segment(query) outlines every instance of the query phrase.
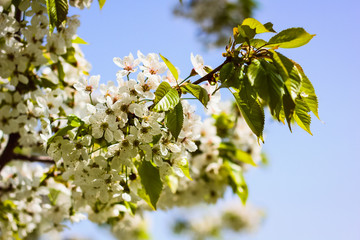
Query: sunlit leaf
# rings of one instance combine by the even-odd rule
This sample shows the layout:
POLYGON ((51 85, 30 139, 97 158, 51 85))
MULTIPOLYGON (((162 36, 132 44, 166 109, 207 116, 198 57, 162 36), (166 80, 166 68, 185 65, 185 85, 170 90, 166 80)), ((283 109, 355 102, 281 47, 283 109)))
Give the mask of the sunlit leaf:
POLYGON ((207 90, 202 87, 201 86, 189 83, 186 83, 188 84, 182 86, 182 90, 183 89, 187 92, 191 94, 195 97, 206 107, 209 100, 209 96, 207 90))
POLYGON ((106 1, 107 0, 98 0, 100 9, 102 9, 106 1))
POLYGON ((72 40, 72 43, 79 44, 83 44, 88 45, 88 43, 84 40, 78 36, 76 38, 72 40))
POLYGON ((294 119, 298 125, 310 134, 312 135, 310 128, 311 121, 311 117, 309 113, 310 111, 310 110, 307 105, 306 102, 299 98, 296 101, 294 119))
POLYGON ((155 93, 154 107, 152 108, 156 111, 167 111, 174 108, 178 103, 180 98, 178 93, 176 89, 172 88, 169 83, 165 82, 162 82, 158 87, 155 93))
POLYGON ((271 32, 272 31, 268 29, 273 29, 272 28, 272 25, 271 28, 270 27, 268 22, 267 28, 261 23, 257 20, 253 18, 246 18, 241 25, 246 25, 253 29, 255 29, 257 35, 258 34, 267 32, 271 32))
POLYGON ((271 38, 268 42, 268 45, 265 47, 273 48, 271 47, 288 48, 296 48, 304 45, 308 43, 315 35, 312 35, 308 33, 302 28, 291 28, 282 31, 276 35, 271 38))
POLYGON ((54 27, 59 27, 62 22, 66 20, 67 15, 68 11, 68 1, 66 0, 46 0, 47 12, 48 12, 49 20, 49 24, 50 32, 54 32, 52 31, 56 28, 54 27))
POLYGON ((177 70, 169 60, 160 54, 159 54, 161 58, 165 63, 167 67, 168 67, 173 76, 174 76, 175 80, 178 80, 178 72, 177 70))

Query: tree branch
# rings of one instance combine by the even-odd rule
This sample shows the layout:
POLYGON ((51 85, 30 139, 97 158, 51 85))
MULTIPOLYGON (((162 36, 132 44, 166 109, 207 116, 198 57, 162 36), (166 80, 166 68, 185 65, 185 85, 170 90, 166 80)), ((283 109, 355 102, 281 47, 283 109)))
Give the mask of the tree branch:
POLYGON ((20 160, 32 162, 39 162, 44 163, 53 164, 55 163, 53 159, 51 157, 47 156, 29 156, 18 154, 14 154, 13 159, 16 160, 20 160))
POLYGON ((197 85, 205 81, 210 80, 212 79, 214 74, 219 71, 220 71, 223 66, 227 63, 231 61, 231 58, 229 57, 227 57, 225 61, 220 65, 213 70, 209 73, 202 77, 196 81, 191 84, 195 84, 197 85))
POLYGON ((1 156, 0 157, 0 171, 2 170, 5 165, 13 160, 19 160, 33 162, 39 162, 43 163, 54 164, 55 163, 53 159, 48 156, 28 156, 14 153, 14 149, 18 146, 18 140, 21 136, 17 133, 9 134, 9 138, 6 146, 1 156))
POLYGON ((17 133, 13 133, 9 135, 9 138, 6 146, 1 156, 0 157, 0 171, 2 170, 5 165, 13 159, 14 153, 13 151, 18 144, 18 140, 20 137, 21 136, 17 133))

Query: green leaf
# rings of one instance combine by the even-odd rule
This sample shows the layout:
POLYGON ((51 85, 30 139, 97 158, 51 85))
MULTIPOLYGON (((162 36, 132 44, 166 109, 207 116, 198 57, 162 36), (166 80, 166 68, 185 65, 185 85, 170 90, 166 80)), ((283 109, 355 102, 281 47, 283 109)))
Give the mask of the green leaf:
POLYGON ((144 192, 141 193, 142 197, 146 201, 147 201, 150 206, 155 210, 156 210, 156 205, 161 193, 163 186, 163 184, 160 178, 159 168, 153 166, 150 161, 142 161, 139 166, 138 168, 138 172, 140 177, 144 192))
POLYGON ((225 160, 224 164, 223 164, 226 170, 227 168, 229 175, 230 184, 233 190, 233 192, 237 194, 241 200, 243 204, 245 204, 248 197, 248 189, 247 185, 243 176, 243 172, 241 167, 229 161, 225 160))
POLYGON ((45 88, 51 88, 49 89, 56 90, 54 89, 58 88, 58 84, 53 83, 51 80, 44 78, 40 78, 41 81, 40 82, 41 86, 45 88))
POLYGON ((124 201, 124 205, 129 211, 132 216, 134 216, 136 212, 137 208, 137 207, 136 203, 124 201))
POLYGON ((50 201, 52 205, 55 205, 59 194, 60 194, 60 191, 56 189, 52 188, 51 189, 50 187, 48 196, 50 201))
POLYGON ((300 92, 300 88, 302 80, 302 77, 300 69, 297 66, 295 62, 281 54, 275 51, 271 51, 272 53, 272 57, 274 66, 278 69, 279 73, 283 79, 286 87, 288 90, 294 102, 300 92))
POLYGON ((170 191, 174 194, 175 194, 178 188, 178 184, 179 182, 177 177, 173 175, 168 175, 166 176, 165 177, 165 181, 166 183, 169 187, 170 191))
POLYGON ((79 127, 85 123, 78 117, 76 115, 70 114, 71 115, 67 116, 68 121, 68 125, 73 127, 76 128, 74 127, 79 127))
POLYGON ((302 82, 300 90, 300 95, 302 98, 306 103, 309 108, 320 121, 320 118, 318 112, 318 101, 317 97, 315 93, 315 90, 312 84, 302 70, 301 72, 302 78, 302 82))
POLYGON ((220 71, 220 81, 221 83, 220 88, 227 88, 231 87, 237 89, 237 90, 240 88, 241 80, 243 73, 243 68, 235 68, 234 64, 231 62, 229 62, 222 67, 220 71))
POLYGON ((304 45, 308 43, 315 35, 312 35, 308 33, 302 28, 291 28, 282 31, 274 36, 270 39, 267 46, 265 47, 274 48, 272 47, 278 48, 276 47, 285 48, 296 48, 304 45))
POLYGON ((66 20, 67 15, 68 11, 68 1, 66 0, 46 0, 47 10, 49 18, 49 24, 50 32, 54 32, 53 31, 56 26, 58 28, 61 24, 62 22, 66 20))
POLYGON ((167 112, 166 113, 166 126, 174 137, 176 141, 177 139, 183 126, 184 117, 183 112, 183 108, 180 100, 179 102, 175 107, 174 109, 167 112))
POLYGON ((167 111, 174 108, 178 103, 180 99, 177 90, 171 87, 169 83, 165 82, 162 82, 158 87, 155 93, 154 107, 152 108, 156 111, 167 111))
POLYGON ((98 0, 100 9, 102 9, 106 1, 107 0, 98 0))
POLYGON ((234 28, 234 36, 235 42, 238 44, 242 44, 240 43, 246 42, 252 39, 253 39, 256 34, 256 33, 255 29, 250 28, 250 26, 246 25, 241 25, 236 28, 234 28))
POLYGON ((275 67, 271 64, 264 60, 260 59, 261 60, 254 59, 249 66, 247 71, 247 75, 250 81, 254 86, 258 93, 259 97, 265 101, 269 105, 272 115, 279 119, 279 114, 281 109, 282 103, 282 97, 284 93, 284 84, 281 77, 277 72, 275 67))
POLYGON ((253 160, 250 154, 241 150, 242 149, 238 149, 231 143, 221 142, 219 148, 221 154, 224 154, 232 159, 234 160, 232 161, 240 161, 251 165, 256 167, 257 165, 253 160))
POLYGON ((51 144, 55 137, 62 136, 66 135, 68 131, 69 131, 75 128, 75 127, 68 125, 70 126, 67 126, 63 128, 62 128, 56 132, 53 136, 48 139, 47 144, 47 148, 48 148, 50 144, 51 144))
POLYGON ((273 24, 270 22, 268 22, 264 24, 264 27, 270 32, 276 33, 276 32, 273 28, 273 24))
POLYGON ((58 74, 58 78, 60 83, 63 85, 64 83, 65 74, 63 68, 61 61, 59 61, 56 63, 58 74))
POLYGON ((296 104, 295 109, 294 119, 298 125, 310 134, 312 135, 310 128, 311 121, 311 117, 309 113, 307 113, 311 111, 310 110, 307 105, 306 102, 299 98, 298 97, 295 103, 296 104))
POLYGON ((202 87, 201 86, 190 83, 185 84, 187 85, 182 85, 182 89, 183 89, 187 92, 188 92, 198 99, 202 104, 206 107, 209 100, 209 96, 207 90, 202 87))
POLYGON ((88 45, 88 43, 84 40, 78 36, 76 38, 72 40, 72 43, 79 44, 83 44, 88 45))
POLYGON ((177 70, 169 60, 160 54, 159 54, 161 58, 165 63, 166 65, 169 69, 172 74, 177 81, 178 79, 178 72, 177 70))
POLYGON ((75 48, 71 47, 69 48, 67 48, 67 50, 66 54, 62 55, 61 55, 64 60, 68 63, 74 66, 75 67, 77 67, 77 61, 75 57, 75 48))
POLYGON ((271 28, 273 27, 269 28, 269 24, 271 24, 271 23, 267 23, 267 27, 266 27, 257 20, 253 18, 246 18, 241 25, 246 25, 250 27, 251 29, 255 29, 257 35, 258 34, 268 32, 274 32, 269 30, 269 29, 273 29, 271 28))
POLYGON ((295 109, 295 104, 289 93, 287 89, 285 89, 285 93, 283 97, 283 105, 285 117, 289 128, 291 132, 291 124, 293 117, 293 116, 295 109))
POLYGON ((179 166, 183 172, 186 177, 190 180, 192 181, 193 180, 190 175, 189 163, 186 159, 186 164, 184 165, 179 165, 179 166))
MULTIPOLYGON (((268 43, 265 40, 261 39, 251 39, 250 41, 250 45, 255 48, 259 48, 264 46, 268 43)), ((248 45, 247 43, 243 43, 243 46, 247 46, 248 45)), ((242 46, 238 47, 241 48, 241 47, 242 46)))
POLYGON ((245 85, 241 88, 239 92, 232 92, 235 98, 237 104, 241 113, 248 125, 255 135, 263 141, 263 134, 264 124, 265 118, 263 109, 257 101, 256 94, 252 87, 248 81, 244 81, 245 85))

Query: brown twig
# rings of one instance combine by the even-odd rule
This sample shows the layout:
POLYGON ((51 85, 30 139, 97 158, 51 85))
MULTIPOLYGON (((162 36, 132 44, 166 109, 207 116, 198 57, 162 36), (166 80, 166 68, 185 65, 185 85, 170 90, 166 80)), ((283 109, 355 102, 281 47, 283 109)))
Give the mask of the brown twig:
POLYGON ((6 146, 1 156, 0 157, 0 171, 2 170, 5 165, 13 160, 19 160, 33 162, 39 162, 43 163, 54 164, 55 163, 53 159, 48 156, 30 156, 19 154, 14 153, 14 149, 18 146, 18 140, 21 136, 17 133, 9 134, 9 138, 6 146))
POLYGON ((51 157, 47 156, 29 156, 18 154, 14 154, 13 159, 16 160, 20 160, 32 162, 37 162, 53 164, 55 163, 53 159, 51 157))
POLYGON ((0 171, 2 170, 5 165, 13 159, 14 154, 14 150, 15 148, 18 144, 18 140, 20 137, 21 136, 17 133, 13 133, 9 135, 9 138, 6 146, 1 156, 0 157, 0 171))
POLYGON ((231 59, 229 56, 223 63, 207 74, 194 82, 191 84, 195 84, 197 85, 205 81, 210 80, 212 79, 214 74, 221 70, 222 67, 227 63, 231 61, 231 59))

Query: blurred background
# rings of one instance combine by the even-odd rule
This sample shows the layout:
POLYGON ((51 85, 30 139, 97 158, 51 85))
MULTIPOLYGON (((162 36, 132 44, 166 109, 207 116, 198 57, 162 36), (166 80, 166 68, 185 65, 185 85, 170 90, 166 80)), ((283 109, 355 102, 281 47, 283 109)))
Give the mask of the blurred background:
MULTIPOLYGON (((313 137, 298 127, 291 133, 285 125, 272 121, 268 115, 265 129, 265 142, 263 148, 269 159, 269 165, 264 168, 252 168, 246 175, 250 193, 248 202, 262 209, 266 216, 256 232, 238 235, 226 232, 223 239, 276 240, 287 239, 298 240, 339 239, 356 240, 360 239, 360 160, 358 153, 360 146, 359 136, 360 132, 359 119, 360 85, 359 81, 360 59, 359 41, 360 37, 360 2, 355 0, 332 1, 318 0, 289 1, 273 0, 257 0, 256 7, 251 0, 241 1, 243 5, 237 5, 235 1, 229 1, 227 15, 215 11, 223 1, 214 1, 206 0, 206 4, 195 5, 196 1, 184 1, 184 6, 180 7, 177 0, 139 0, 135 1, 107 0, 101 12, 95 2, 90 8, 81 11, 71 8, 70 15, 79 14, 81 24, 78 35, 90 44, 81 46, 86 58, 93 66, 91 74, 100 74, 103 82, 116 79, 118 68, 112 61, 113 57, 123 57, 132 52, 135 56, 138 49, 145 54, 153 52, 163 54, 176 66, 180 68, 182 78, 186 77, 191 70, 190 53, 202 55, 206 64, 215 67, 223 62, 222 54, 225 44, 221 45, 233 26, 241 23, 243 16, 251 16, 263 23, 272 22, 276 31, 292 27, 302 27, 311 34, 316 34, 309 44, 297 49, 279 50, 302 65, 305 72, 314 85, 319 101, 319 112, 322 122, 313 117, 312 126, 313 137), (217 21, 209 23, 208 16, 216 16, 217 21), (224 47, 216 47, 217 43, 224 47)), ((151 232, 153 239, 188 239, 183 236, 174 236, 171 231, 172 220, 181 210, 151 213, 151 232)), ((86 239, 114 239, 106 229, 97 227, 89 222, 84 222, 76 225, 69 225, 70 229, 64 232, 64 236, 80 236, 86 239)), ((236 198, 229 193, 225 199, 236 198)), ((224 92, 222 96, 226 99, 230 97, 224 92)))

